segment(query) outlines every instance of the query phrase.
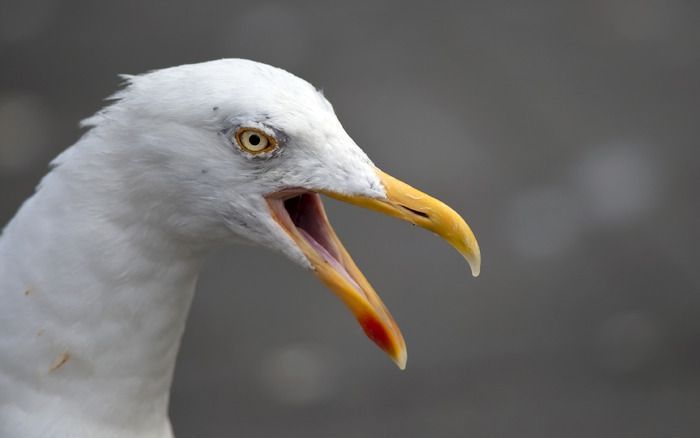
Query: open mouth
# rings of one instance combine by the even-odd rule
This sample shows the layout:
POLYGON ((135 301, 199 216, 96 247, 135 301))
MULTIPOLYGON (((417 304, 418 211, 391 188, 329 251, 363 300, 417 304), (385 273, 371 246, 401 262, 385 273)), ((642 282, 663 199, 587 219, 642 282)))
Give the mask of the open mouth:
MULTIPOLYGON (((317 276, 325 284, 347 305, 369 338, 385 351, 400 368, 404 369, 407 357, 404 339, 396 323, 377 294, 353 261, 328 221, 319 193, 301 189, 289 189, 266 196, 272 217, 290 237, 306 257, 317 276)), ((385 190, 385 195, 382 199, 358 195, 351 195, 328 191, 320 192, 335 199, 388 214, 434 232, 445 239, 462 254, 471 266, 473 275, 478 276, 480 267, 480 251, 472 231, 463 219, 453 210, 441 202, 392 177, 377 169, 377 175, 385 190)))
POLYGON ((327 218, 320 195, 315 192, 281 192, 267 198, 273 217, 294 241, 310 262, 316 275, 349 307, 368 337, 389 354, 402 369, 405 365, 406 359, 404 340, 396 324, 379 297, 351 258, 334 231, 327 218))
POLYGON ((343 264, 341 254, 334 240, 335 234, 328 221, 320 196, 312 191, 294 196, 283 201, 283 207, 289 220, 286 225, 289 229, 291 224, 294 230, 321 256, 324 262, 328 263, 341 274, 359 290, 360 288, 343 264))

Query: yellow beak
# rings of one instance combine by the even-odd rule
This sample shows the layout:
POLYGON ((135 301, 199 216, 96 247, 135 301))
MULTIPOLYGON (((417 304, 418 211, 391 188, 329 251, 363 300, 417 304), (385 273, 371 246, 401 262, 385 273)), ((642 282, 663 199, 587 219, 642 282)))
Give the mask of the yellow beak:
POLYGON ((331 192, 323 192, 328 196, 348 203, 378 211, 432 231, 450 243, 469 263, 473 276, 477 277, 480 272, 481 259, 479 246, 473 232, 461 216, 444 203, 377 169, 377 173, 386 191, 386 199, 378 199, 344 195, 331 192))
MULTIPOLYGON (((329 223, 317 194, 304 193, 293 197, 283 194, 267 197, 273 216, 299 247, 309 260, 317 276, 348 306, 369 338, 388 354, 401 370, 405 368, 407 357, 404 339, 395 321, 377 294, 361 272, 343 246, 329 223)), ((386 199, 347 195, 323 190, 324 195, 352 204, 371 209, 402 219, 433 232, 444 238, 462 254, 468 262, 475 277, 479 275, 481 258, 478 244, 469 226, 455 211, 440 201, 431 197, 377 169, 377 174, 385 189, 386 199)))

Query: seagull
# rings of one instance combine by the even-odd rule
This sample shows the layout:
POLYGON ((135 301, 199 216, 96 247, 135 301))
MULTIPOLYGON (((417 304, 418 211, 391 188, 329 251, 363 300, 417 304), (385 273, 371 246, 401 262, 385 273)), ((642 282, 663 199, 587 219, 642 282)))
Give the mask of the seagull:
POLYGON ((252 243, 275 250, 314 274, 345 303, 365 332, 402 370, 406 364, 406 345, 395 321, 341 243, 325 214, 322 195, 402 219, 441 236, 466 258, 475 277, 479 274, 481 258, 478 243, 466 222, 448 206, 380 170, 347 134, 326 97, 311 84, 281 69, 244 59, 224 59, 123 76, 124 86, 110 98, 109 105, 81 123, 87 132, 57 157, 36 190, 2 231, 0 242, 0 437, 171 438, 173 434, 167 411, 176 358, 199 273, 208 252, 219 246, 252 243))

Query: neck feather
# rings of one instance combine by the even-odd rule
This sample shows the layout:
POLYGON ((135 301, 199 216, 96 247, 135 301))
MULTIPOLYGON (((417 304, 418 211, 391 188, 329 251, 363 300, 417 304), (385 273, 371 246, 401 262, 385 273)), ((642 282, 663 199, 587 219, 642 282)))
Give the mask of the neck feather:
POLYGON ((193 248, 158 228, 155 221, 138 220, 145 212, 133 211, 132 205, 96 195, 93 187, 73 178, 59 167, 46 177, 37 193, 25 204, 0 237, 0 355, 0 436, 110 436, 171 436, 166 410, 175 361, 205 250, 193 248))

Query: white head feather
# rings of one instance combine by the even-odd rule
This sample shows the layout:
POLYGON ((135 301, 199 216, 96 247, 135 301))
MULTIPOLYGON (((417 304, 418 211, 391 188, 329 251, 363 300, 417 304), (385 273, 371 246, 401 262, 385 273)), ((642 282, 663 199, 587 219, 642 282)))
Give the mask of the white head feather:
POLYGON ((167 405, 174 363, 203 255, 212 246, 243 240, 252 241, 281 251, 301 266, 309 267, 309 261, 271 216, 264 195, 292 186, 315 190, 333 188, 335 192, 380 197, 384 192, 370 160, 345 132, 328 101, 309 83, 281 69, 245 60, 228 59, 165 69, 127 78, 126 87, 111 98, 115 102, 82 123, 90 130, 53 162, 53 169, 3 232, 0 242, 0 397, 0 436, 145 437, 171 437, 167 405), (230 135, 239 126, 254 126, 277 136, 281 145, 273 155, 253 156, 240 149, 230 135))
POLYGON ((298 187, 315 191, 327 189, 342 193, 381 197, 385 193, 371 161, 346 133, 327 99, 309 83, 281 69, 243 59, 225 59, 164 69, 137 76, 126 76, 127 87, 112 97, 116 102, 82 123, 91 129, 83 140, 56 160, 59 172, 74 173, 92 185, 103 181, 104 197, 123 206, 125 202, 152 211, 152 219, 166 224, 171 232, 196 245, 210 245, 238 239, 250 240, 281 251, 298 263, 308 267, 308 262, 298 248, 270 217, 264 195, 290 187, 298 187), (277 152, 255 157, 241 150, 233 140, 232 133, 240 126, 257 127, 275 135, 281 143, 277 152), (99 146, 91 145, 99 139, 99 146))

